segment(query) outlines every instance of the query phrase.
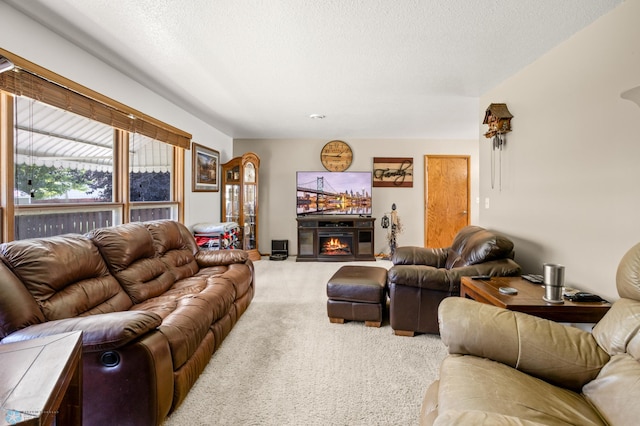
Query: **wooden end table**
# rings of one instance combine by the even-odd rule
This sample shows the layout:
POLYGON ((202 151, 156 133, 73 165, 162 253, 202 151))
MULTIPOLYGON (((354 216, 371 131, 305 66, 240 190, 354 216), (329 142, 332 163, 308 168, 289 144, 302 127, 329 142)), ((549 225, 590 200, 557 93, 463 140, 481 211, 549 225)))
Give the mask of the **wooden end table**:
POLYGON ((82 424, 82 333, 78 331, 59 334, 35 339, 0 345, 0 425, 78 425, 82 424))
POLYGON ((611 306, 609 302, 572 302, 565 299, 563 303, 550 303, 543 300, 544 290, 542 284, 535 284, 518 277, 494 277, 488 280, 475 280, 468 277, 462 277, 461 284, 460 296, 475 300, 479 302, 493 305, 515 311, 522 312, 558 322, 577 323, 596 323, 604 316, 611 306), (499 287, 513 287, 519 292, 514 295, 507 295, 499 292, 499 287))

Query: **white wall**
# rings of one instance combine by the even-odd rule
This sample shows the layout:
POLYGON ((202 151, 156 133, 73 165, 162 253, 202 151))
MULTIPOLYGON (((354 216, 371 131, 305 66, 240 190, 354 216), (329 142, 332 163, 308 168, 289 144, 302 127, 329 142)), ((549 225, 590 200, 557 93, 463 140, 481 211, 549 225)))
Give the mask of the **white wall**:
MULTIPOLYGON (((219 131, 200 120, 107 65, 4 3, 0 2, 0 15, 2 19, 2 31, 0 31, 0 46, 6 50, 133 108, 192 134, 194 141, 220 151, 223 163, 232 157, 232 139, 219 131)), ((185 221, 187 225, 203 221, 218 222, 220 218, 220 193, 201 192, 195 193, 191 192, 191 151, 185 151, 185 192, 186 196, 185 209, 185 221)))
MULTIPOLYGON (((354 152, 354 160, 348 171, 372 171, 373 157, 412 157, 414 161, 414 182, 412 188, 373 188, 372 200, 375 223, 375 253, 389 252, 386 240, 386 230, 381 228, 380 221, 384 214, 391 211, 391 207, 394 202, 405 231, 398 236, 398 245, 424 246, 424 155, 430 154, 471 155, 471 222, 476 223, 479 217, 476 199, 478 195, 478 143, 474 140, 435 140, 345 139, 354 152)), ((270 253, 272 239, 288 239, 290 254, 297 254, 296 190, 295 183, 296 171, 324 170, 320 160, 320 152, 327 140, 313 139, 235 139, 233 153, 237 156, 250 151, 255 152, 261 158, 259 181, 259 252, 270 253)))
MULTIPOLYGON (((514 117, 503 156, 502 190, 490 188, 490 142, 482 137, 480 144, 480 225, 505 232, 516 242, 516 259, 527 272, 541 273, 543 261, 565 264, 567 285, 597 292, 613 300, 618 296, 615 287, 616 268, 622 255, 640 240, 640 187, 640 106, 619 97, 622 92, 640 85, 640 0, 627 0, 620 6, 481 97, 479 119, 480 124, 489 103, 506 102, 514 117), (484 198, 490 198, 490 209, 484 209, 484 198)), ((480 125, 480 132, 486 131, 486 126, 480 125)))

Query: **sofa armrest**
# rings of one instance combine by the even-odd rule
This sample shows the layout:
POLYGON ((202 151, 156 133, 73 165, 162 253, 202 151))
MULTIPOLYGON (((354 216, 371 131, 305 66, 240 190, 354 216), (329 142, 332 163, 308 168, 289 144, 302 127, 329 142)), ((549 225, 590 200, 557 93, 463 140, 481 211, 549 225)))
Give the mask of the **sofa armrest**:
POLYGON ((472 355, 487 358, 507 365, 556 385, 575 390, 579 390, 586 383, 594 379, 609 359, 609 355, 599 347, 591 333, 544 319, 518 312, 508 310, 467 299, 454 297, 445 299, 440 305, 438 315, 442 340, 448 348, 450 354, 472 355))
POLYGON ((236 263, 245 263, 248 259, 248 253, 242 250, 234 250, 199 250, 196 254, 195 258, 200 268, 202 267, 224 266, 236 263))
POLYGON ((422 288, 431 290, 451 292, 455 290, 455 277, 447 269, 423 265, 395 265, 388 270, 388 284, 402 285, 404 286, 422 288))
POLYGON ((158 315, 151 312, 139 311, 126 311, 93 315, 56 320, 30 326, 19 330, 2 339, 2 343, 8 343, 72 331, 82 331, 83 341, 83 350, 87 352, 117 349, 155 329, 161 324, 162 320, 158 315))
POLYGON ((448 255, 447 248, 428 248, 412 246, 405 246, 396 248, 391 260, 394 265, 425 265, 437 268, 444 268, 448 255))
POLYGON ((503 276, 514 276, 520 274, 521 268, 517 263, 510 259, 500 259, 483 263, 450 269, 438 268, 430 266, 420 265, 396 265, 390 268, 388 275, 388 280, 389 284, 397 284, 407 286, 454 293, 459 293, 461 277, 466 276, 480 275, 503 276))

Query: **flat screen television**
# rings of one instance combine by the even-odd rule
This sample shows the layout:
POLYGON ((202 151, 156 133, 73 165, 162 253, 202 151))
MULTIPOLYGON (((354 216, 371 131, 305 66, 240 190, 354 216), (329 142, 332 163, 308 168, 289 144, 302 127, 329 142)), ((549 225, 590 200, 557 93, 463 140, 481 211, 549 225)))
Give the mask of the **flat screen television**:
POLYGON ((316 215, 348 215, 371 216, 372 212, 372 172, 338 172, 316 171, 296 171, 297 216, 316 215))

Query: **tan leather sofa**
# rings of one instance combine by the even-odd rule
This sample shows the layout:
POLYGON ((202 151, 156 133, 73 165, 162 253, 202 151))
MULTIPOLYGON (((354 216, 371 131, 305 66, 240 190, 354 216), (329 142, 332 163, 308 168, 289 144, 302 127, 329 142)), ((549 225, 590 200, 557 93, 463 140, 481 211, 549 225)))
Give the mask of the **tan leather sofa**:
POLYGON ((162 423, 166 416, 180 404, 215 351, 248 306, 254 295, 254 268, 246 253, 238 250, 199 251, 192 234, 184 225, 173 221, 153 221, 99 229, 87 235, 72 235, 17 241, 0 245, 0 344, 76 330, 83 331, 83 425, 150 425, 162 423))
POLYGON ((439 332, 437 315, 438 306, 444 298, 460 295, 460 281, 462 276, 484 275, 497 276, 513 276, 520 275, 521 268, 514 260, 514 244, 505 236, 478 226, 465 226, 457 234, 449 248, 398 247, 392 258, 393 265, 388 272, 388 280, 390 300, 390 323, 395 334, 412 336, 416 333, 428 333, 435 334, 439 332))
POLYGON ((442 363, 438 380, 428 388, 422 407, 421 425, 479 424, 512 425, 637 425, 640 420, 640 258, 640 243, 627 252, 619 264, 616 281, 620 298, 590 332, 531 316, 460 298, 447 299, 440 305, 439 316, 442 341, 447 345, 449 354, 442 363))

